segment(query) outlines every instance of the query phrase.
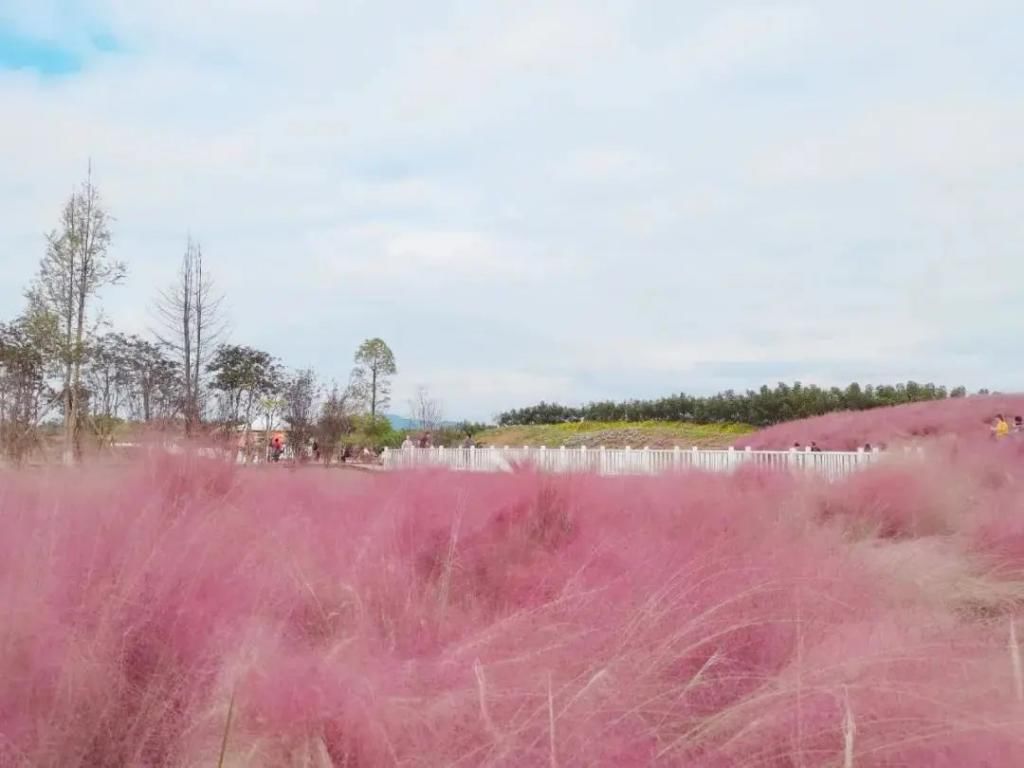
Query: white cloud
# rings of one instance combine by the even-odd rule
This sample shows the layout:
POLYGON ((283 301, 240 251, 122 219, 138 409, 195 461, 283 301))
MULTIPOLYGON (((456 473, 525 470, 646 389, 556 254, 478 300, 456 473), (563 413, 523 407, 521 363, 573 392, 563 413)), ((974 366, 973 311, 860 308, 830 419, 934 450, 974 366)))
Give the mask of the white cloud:
POLYGON ((789 57, 813 33, 822 33, 816 22, 816 15, 810 4, 748 4, 740 3, 724 7, 700 26, 688 44, 674 52, 669 64, 682 76, 692 78, 727 75, 745 67, 761 65, 765 58, 789 57))
POLYGON ((659 166, 655 159, 641 152, 624 148, 606 147, 579 150, 572 152, 566 165, 565 175, 568 180, 586 183, 609 183, 642 181, 658 174, 659 166))
POLYGON ((442 401, 447 419, 465 417, 489 420, 506 407, 505 403, 532 403, 542 401, 573 401, 579 396, 579 388, 570 375, 550 375, 519 370, 481 369, 468 367, 434 369, 430 367, 403 371, 403 383, 395 388, 391 411, 402 414, 408 411, 408 401, 414 397, 417 386, 424 386, 442 401))
POLYGON ((1024 130, 1024 107, 1016 97, 997 101, 952 97, 942 103, 881 105, 854 120, 837 126, 830 135, 800 140, 776 155, 765 158, 759 171, 772 183, 839 181, 882 176, 905 177, 940 182, 962 182, 972 177, 1024 163, 1024 147, 1019 138, 1024 130))
POLYGON ((230 305, 235 336, 343 380, 353 349, 367 335, 385 335, 401 353, 398 392, 422 381, 438 388, 452 416, 480 416, 537 398, 631 397, 639 380, 651 391, 720 385, 718 367, 741 364, 756 372, 783 360, 790 370, 840 375, 857 365, 923 378, 958 374, 1009 389, 1024 375, 1024 366, 990 339, 1019 336, 1020 247, 1024 234, 1016 203, 1024 194, 1024 167, 1020 27, 1006 2, 910 4, 729 3, 613 0, 599 5, 573 0, 486 3, 142 0, 8 0, 0 10, 0 24, 32 37, 59 42, 84 56, 84 71, 60 78, 0 70, 0 121, 1 301, 14 313, 63 199, 93 159, 98 182, 115 217, 115 254, 130 264, 130 283, 105 294, 109 315, 121 325, 141 330, 155 289, 171 278, 187 232, 199 237, 230 305), (115 39, 120 51, 97 53, 88 42, 97 33, 115 39))
POLYGON ((478 231, 418 229, 379 223, 350 228, 337 228, 313 233, 306 243, 320 271, 334 279, 354 279, 377 285, 379 290, 390 292, 398 286, 416 287, 456 280, 509 282, 552 277, 566 268, 566 259, 545 257, 530 250, 531 244, 505 241, 478 231))

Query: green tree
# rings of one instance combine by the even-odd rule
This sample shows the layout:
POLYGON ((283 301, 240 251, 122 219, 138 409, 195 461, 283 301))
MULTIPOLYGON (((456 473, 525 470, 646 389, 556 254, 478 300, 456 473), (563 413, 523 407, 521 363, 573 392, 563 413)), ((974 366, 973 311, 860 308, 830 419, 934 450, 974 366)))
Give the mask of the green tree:
POLYGON ((8 324, 0 323, 0 447, 7 459, 19 464, 26 455, 39 446, 38 427, 56 401, 55 393, 49 385, 48 360, 49 347, 57 335, 56 318, 51 315, 35 315, 30 312, 8 324))
POLYGON ((381 338, 373 338, 364 341, 357 351, 354 358, 356 366, 353 379, 356 389, 365 399, 369 407, 371 419, 376 419, 378 412, 388 407, 390 400, 390 378, 398 373, 394 356, 387 344, 381 338))
POLYGON ((88 342, 92 334, 90 323, 94 300, 99 290, 104 286, 118 283, 124 275, 124 265, 109 258, 108 250, 111 242, 110 219, 92 182, 91 169, 87 180, 71 196, 64 205, 57 228, 47 236, 47 251, 41 261, 38 277, 27 294, 36 312, 46 312, 55 316, 58 322, 55 353, 61 370, 64 425, 64 462, 70 464, 80 452, 80 426, 82 419, 81 377, 88 342))
POLYGON ((261 400, 275 394, 279 389, 281 377, 281 367, 275 358, 268 353, 248 346, 232 345, 221 345, 216 350, 206 370, 212 375, 211 387, 222 394, 222 412, 228 425, 236 428, 240 423, 244 430, 245 457, 250 454, 251 426, 256 407, 261 400))

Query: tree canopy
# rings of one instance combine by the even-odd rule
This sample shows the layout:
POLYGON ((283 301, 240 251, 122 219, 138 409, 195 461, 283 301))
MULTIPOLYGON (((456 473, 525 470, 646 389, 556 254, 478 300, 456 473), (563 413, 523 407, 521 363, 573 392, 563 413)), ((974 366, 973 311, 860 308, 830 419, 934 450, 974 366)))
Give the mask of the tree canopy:
POLYGON ((842 410, 858 410, 967 395, 963 386, 948 391, 946 387, 909 381, 894 385, 864 386, 853 383, 844 388, 834 387, 827 389, 812 385, 779 383, 774 389, 767 386, 741 393, 730 390, 708 397, 692 396, 682 393, 654 400, 606 401, 575 407, 543 402, 533 406, 508 411, 499 415, 498 422, 502 425, 548 424, 582 420, 599 421, 689 421, 697 423, 743 423, 761 427, 842 410))

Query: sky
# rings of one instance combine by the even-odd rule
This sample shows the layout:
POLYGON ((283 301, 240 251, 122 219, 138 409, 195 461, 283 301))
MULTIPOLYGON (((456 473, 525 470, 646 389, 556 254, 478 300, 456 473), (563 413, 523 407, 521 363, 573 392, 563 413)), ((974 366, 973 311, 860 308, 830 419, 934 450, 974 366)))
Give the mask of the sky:
POLYGON ((346 381, 354 351, 365 337, 384 337, 398 358, 391 411, 404 415, 416 387, 427 386, 451 418, 489 419, 502 410, 543 400, 570 403, 756 387, 781 380, 829 385, 913 380, 1015 391, 1024 379, 1024 258, 1024 19, 1018 1, 707 2, 703 0, 466 2, 399 0, 0 0, 0 306, 16 315, 64 200, 85 175, 88 163, 114 221, 112 255, 128 264, 129 279, 101 294, 105 317, 118 329, 145 334, 153 326, 154 295, 172 280, 188 236, 198 239, 226 304, 232 341, 269 350, 291 368, 313 366, 324 380, 346 381))

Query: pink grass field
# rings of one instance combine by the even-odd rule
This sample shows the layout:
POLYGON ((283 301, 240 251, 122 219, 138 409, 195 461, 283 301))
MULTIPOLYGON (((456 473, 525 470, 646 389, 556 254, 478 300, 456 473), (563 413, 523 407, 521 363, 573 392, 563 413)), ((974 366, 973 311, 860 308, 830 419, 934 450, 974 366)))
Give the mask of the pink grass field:
POLYGON ((1024 395, 996 395, 958 398, 856 412, 837 412, 818 417, 788 422, 746 436, 736 442, 737 447, 751 446, 756 449, 785 450, 797 442, 805 447, 814 441, 825 450, 855 450, 869 442, 874 446, 884 443, 890 446, 941 437, 957 437, 961 442, 988 438, 991 421, 1000 412, 1010 420, 1017 415, 1024 415, 1024 395))
POLYGON ((982 442, 969 446, 940 443, 923 456, 894 455, 881 465, 838 483, 763 472, 633 478, 431 473, 360 474, 314 469, 247 469, 185 456, 142 459, 130 465, 0 473, 0 766, 417 766, 683 766, 727 768, 746 766, 1012 766, 1024 764, 1024 684, 1017 613, 1024 595, 1024 444, 982 442))

